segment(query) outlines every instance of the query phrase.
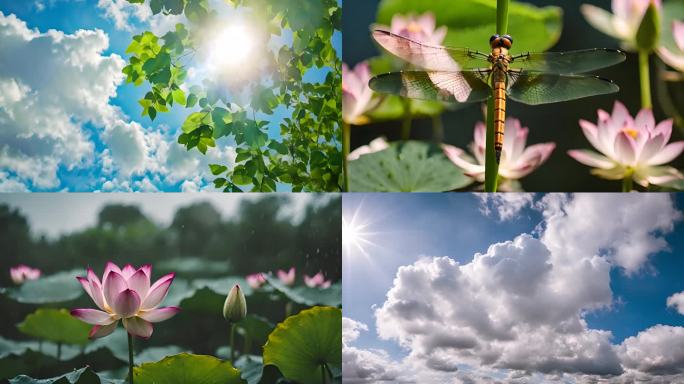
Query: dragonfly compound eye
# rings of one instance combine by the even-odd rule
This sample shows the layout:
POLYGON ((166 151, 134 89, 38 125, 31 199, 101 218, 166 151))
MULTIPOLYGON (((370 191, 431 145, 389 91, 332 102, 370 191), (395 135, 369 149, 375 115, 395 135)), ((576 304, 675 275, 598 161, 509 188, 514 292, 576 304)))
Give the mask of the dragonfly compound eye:
POLYGON ((500 37, 500 35, 496 34, 495 34, 491 36, 489 41, 491 45, 494 41, 500 37))
POLYGON ((512 46, 513 42, 513 38, 509 35, 507 34, 502 36, 502 39, 507 40, 508 44, 504 43, 507 47, 507 48, 511 48, 509 47, 512 46))

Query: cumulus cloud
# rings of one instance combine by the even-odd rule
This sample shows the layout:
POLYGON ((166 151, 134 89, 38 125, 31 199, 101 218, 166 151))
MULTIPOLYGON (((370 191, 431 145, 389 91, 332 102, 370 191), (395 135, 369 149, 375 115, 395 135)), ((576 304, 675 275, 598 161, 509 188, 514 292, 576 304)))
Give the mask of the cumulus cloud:
POLYGON ((534 194, 524 193, 479 193, 474 195, 479 198, 481 203, 480 210, 487 215, 495 215, 502 221, 513 219, 517 215, 526 207, 531 205, 534 198, 534 194))
POLYGON ((666 302, 668 307, 671 307, 677 310, 680 314, 684 315, 684 291, 681 292, 677 293, 676 293, 669 297, 668 297, 666 302))
POLYGON ((343 360, 342 372, 344 383, 367 383, 390 382, 397 382, 398 372, 397 365, 385 351, 376 349, 370 350, 357 348, 351 345, 359 336, 362 331, 368 331, 368 325, 343 316, 342 326, 343 348, 342 354, 343 360))
MULTIPOLYGON (((235 150, 221 141, 204 156, 186 150, 176 142, 176 132, 164 128, 154 129, 146 127, 126 116, 120 108, 110 103, 125 78, 121 71, 126 62, 117 54, 105 54, 109 44, 108 36, 102 30, 79 30, 71 34, 55 30, 44 32, 29 28, 26 23, 12 14, 6 15, 0 12, 0 124, 0 171, 8 179, 0 185, 0 190, 7 191, 34 189, 61 189, 60 171, 83 171, 97 167, 103 175, 101 180, 92 180, 91 188, 105 191, 156 190, 163 185, 175 185, 189 179, 196 189, 204 188, 212 177, 208 168, 208 163, 234 164, 235 150)), ((134 7, 124 0, 112 2, 108 0, 99 2, 101 7, 134 7)), ((188 183, 183 188, 192 188, 188 183)))
MULTIPOLYGON (((584 318, 590 312, 611 307, 614 302, 610 284, 611 268, 620 268, 630 275, 643 269, 651 255, 668 249, 663 236, 672 231, 681 214, 675 207, 670 196, 665 194, 641 195, 578 194, 574 195, 548 195, 536 202, 527 199, 524 205, 534 205, 545 217, 537 236, 522 234, 512 240, 491 245, 485 252, 476 254, 470 262, 462 264, 449 257, 424 257, 409 265, 400 267, 383 304, 374 311, 379 338, 395 341, 410 353, 402 363, 405 373, 408 361, 431 378, 420 382, 433 383, 458 380, 462 382, 495 382, 500 375, 473 374, 460 369, 463 365, 480 369, 507 372, 502 382, 628 382, 632 380, 656 382, 664 377, 681 375, 684 364, 684 327, 654 326, 616 345, 610 331, 590 328, 584 318)), ((667 302, 678 302, 679 295, 667 302)))
POLYGON ((152 15, 151 11, 147 3, 141 5, 129 3, 127 0, 99 0, 97 6, 104 12, 103 16, 110 19, 115 23, 115 27, 120 30, 133 31, 133 23, 138 22, 146 22, 152 15))

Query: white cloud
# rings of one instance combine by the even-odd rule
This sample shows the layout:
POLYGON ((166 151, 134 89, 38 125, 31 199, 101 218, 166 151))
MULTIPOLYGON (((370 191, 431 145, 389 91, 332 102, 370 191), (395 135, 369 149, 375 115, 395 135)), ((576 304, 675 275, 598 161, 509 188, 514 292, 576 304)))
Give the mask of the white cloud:
POLYGON ((480 199, 481 206, 480 207, 481 212, 487 215, 491 215, 495 212, 501 221, 510 220, 520 213, 522 209, 532 204, 534 198, 534 194, 524 193, 478 193, 474 195, 480 199))
POLYGON ((684 315, 684 291, 681 292, 677 293, 676 293, 669 297, 668 297, 666 302, 668 307, 671 307, 677 310, 680 314, 684 315))
POLYGON ((120 30, 132 31, 134 19, 138 22, 146 22, 152 15, 151 11, 148 4, 134 4, 130 3, 126 0, 99 0, 97 6, 104 11, 104 16, 110 19, 115 23, 115 27, 120 30))
POLYGON ((360 349, 350 345, 353 342, 359 337, 361 331, 368 331, 368 325, 343 316, 342 325, 343 351, 342 350, 343 364, 342 369, 343 381, 346 383, 365 383, 388 382, 396 382, 398 374, 397 364, 393 362, 389 355, 384 351, 375 349, 373 350, 360 349))
MULTIPOLYGON (((681 375, 684 364, 684 328, 660 326, 652 327, 618 345, 613 344, 611 331, 589 328, 584 316, 597 309, 610 309, 614 302, 610 284, 610 270, 618 266, 628 273, 636 273, 647 266, 649 255, 669 249, 663 235, 671 232, 681 215, 668 194, 635 195, 579 194, 575 195, 547 195, 535 204, 545 218, 538 237, 522 234, 513 240, 492 245, 482 254, 476 254, 469 263, 462 264, 449 257, 424 257, 410 265, 400 267, 384 302, 375 312, 377 332, 381 339, 395 341, 409 352, 398 372, 420 372, 421 382, 495 382, 502 372, 507 373, 501 382, 627 382, 631 379, 656 383, 666 375, 681 375), (464 371, 462 366, 478 368, 476 373, 464 371)), ((357 337, 359 328, 352 328, 351 336, 357 337)), ((533 200, 525 199, 525 205, 533 204, 533 200)))

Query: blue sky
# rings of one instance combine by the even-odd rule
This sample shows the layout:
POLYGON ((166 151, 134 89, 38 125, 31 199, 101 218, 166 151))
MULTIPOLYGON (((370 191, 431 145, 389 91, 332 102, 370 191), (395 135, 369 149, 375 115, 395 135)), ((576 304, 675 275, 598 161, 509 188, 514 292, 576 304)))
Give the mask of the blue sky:
MULTIPOLYGON (((409 303, 432 295, 414 291, 425 274, 434 273, 435 264, 420 263, 419 259, 446 256, 458 262, 471 287, 464 290, 459 284, 453 287, 455 305, 480 306, 493 317, 497 308, 507 308, 508 313, 526 299, 511 295, 496 296, 498 307, 493 308, 477 301, 473 303, 458 295, 479 295, 492 277, 482 278, 472 270, 474 254, 498 255, 488 247, 494 244, 515 241, 544 244, 550 252, 550 273, 546 288, 538 288, 539 295, 568 297, 568 305, 549 306, 548 312, 556 311, 561 319, 582 319, 587 323, 573 337, 590 339, 596 343, 594 330, 611 331, 611 336, 597 338, 609 349, 615 350, 625 375, 643 374, 622 357, 628 345, 637 350, 632 340, 644 340, 657 331, 653 327, 659 324, 673 326, 673 331, 684 336, 684 317, 675 307, 666 305, 667 298, 684 290, 684 240, 680 209, 684 203, 684 196, 662 194, 646 199, 624 194, 567 196, 563 195, 508 195, 491 200, 475 194, 346 194, 343 198, 343 216, 347 224, 344 245, 343 302, 344 316, 367 326, 347 343, 349 356, 363 356, 362 370, 348 365, 346 377, 355 377, 355 372, 376 372, 360 382, 372 382, 383 374, 395 381, 416 379, 401 374, 394 376, 378 366, 396 367, 398 372, 420 372, 421 382, 460 379, 467 383, 465 375, 473 370, 483 377, 505 377, 516 369, 493 369, 494 365, 505 368, 515 358, 504 352, 497 363, 484 363, 456 350, 435 351, 423 349, 428 336, 413 329, 419 321, 406 311, 402 320, 398 314, 409 303), (593 264, 599 260, 610 265, 609 272, 596 269, 587 273, 587 283, 583 274, 573 275, 563 271, 589 261, 594 254, 593 264), (430 358, 459 364, 459 373, 428 369, 430 358), (559 285, 566 278, 580 285, 597 285, 588 293, 574 293, 575 284, 559 285), (396 274, 399 267, 424 265, 401 277, 396 274), (587 210, 594 210, 602 219, 590 223, 592 214, 582 214, 587 210), (376 353, 378 365, 372 365, 373 356, 367 353, 376 353), (528 234, 533 240, 525 240, 522 234, 528 234), (566 244, 580 242, 574 247, 566 244)), ((504 275, 522 274, 525 280, 532 280, 534 268, 521 262, 519 271, 504 269, 504 275)), ((542 367, 528 366, 528 373, 542 381, 551 380, 542 367)), ((444 329, 452 320, 430 320, 428 329, 444 329)), ((512 341, 500 344, 502 349, 526 349, 512 341)), ((527 326, 518 318, 512 315, 508 327, 527 326)), ((573 372, 565 372, 562 382, 574 382, 573 372)), ((483 332, 465 331, 466 335, 481 339, 483 332)), ((426 303, 434 308, 442 301, 425 298, 426 303)), ((548 349, 549 358, 546 367, 553 365, 553 349, 548 349)), ((617 368, 606 362, 601 368, 608 372, 617 368)), ((454 324, 454 332, 472 328, 454 324)), ((532 253, 536 248, 522 245, 524 252, 532 253)), ((615 355, 611 352, 603 358, 608 362, 615 355)), ((492 265, 484 263, 478 267, 487 269, 492 265)), ((496 275, 493 267, 487 274, 496 275)), ((547 325, 554 330, 556 323, 547 325)), ((504 290, 516 287, 500 287, 504 290)))
MULTIPOLYGON (((147 4, 141 6, 129 4, 124 0, 101 1, 93 0, 0 0, 0 9, 3 19, 17 18, 3 27, 15 35, 33 34, 31 42, 50 40, 46 35, 47 30, 55 30, 61 36, 73 38, 73 44, 83 48, 82 54, 89 60, 100 60, 116 68, 114 72, 103 70, 101 64, 85 69, 87 80, 71 94, 89 86, 92 102, 105 110, 98 115, 113 115, 112 120, 91 118, 68 100, 60 103, 61 95, 16 74, 17 68, 29 62, 39 71, 52 71, 55 77, 62 78, 79 74, 83 69, 64 62, 70 51, 62 37, 50 41, 53 55, 40 54, 35 46, 28 43, 15 53, 13 45, 1 46, 0 56, 11 57, 7 62, 0 61, 0 88, 14 90, 15 100, 0 100, 0 125, 7 126, 10 133, 0 137, 0 147, 7 148, 0 155, 0 189, 7 191, 39 190, 48 191, 134 190, 189 191, 206 188, 212 190, 208 163, 229 163, 234 155, 232 139, 224 138, 219 141, 220 150, 214 150, 204 157, 196 150, 186 153, 176 142, 180 126, 190 111, 176 106, 168 113, 159 113, 154 122, 140 115, 141 109, 137 101, 142 98, 149 88, 146 84, 136 87, 121 80, 119 70, 128 58, 124 53, 134 34, 150 29, 161 35, 179 21, 163 15, 150 15, 147 4), (46 123, 30 124, 30 119, 38 119, 22 106, 32 103, 44 105, 46 101, 54 105, 53 111, 64 119, 63 124, 68 128, 50 127, 51 116, 45 116, 46 123), (106 49, 93 47, 94 38, 89 39, 79 34, 81 30, 104 32, 99 41, 106 41, 106 49), (72 150, 74 138, 80 141, 80 150, 72 150), (58 67, 53 69, 50 60, 61 60, 58 67), (40 136, 39 145, 29 140, 40 136), (29 116, 22 120, 22 110, 29 116), (39 169, 29 169, 32 162, 39 169)), ((272 117, 258 113, 256 117, 269 120, 269 136, 280 139, 279 122, 290 113, 284 108, 278 108, 272 117)), ((303 81, 322 82, 329 69, 310 69, 303 81)), ((222 16, 240 15, 221 1, 211 0, 211 5, 222 8, 222 16)), ((341 52, 341 34, 335 33, 332 45, 341 52)), ((291 34, 286 32, 278 41, 291 42, 291 34)), ((279 190, 288 190, 287 186, 279 185, 279 190)))

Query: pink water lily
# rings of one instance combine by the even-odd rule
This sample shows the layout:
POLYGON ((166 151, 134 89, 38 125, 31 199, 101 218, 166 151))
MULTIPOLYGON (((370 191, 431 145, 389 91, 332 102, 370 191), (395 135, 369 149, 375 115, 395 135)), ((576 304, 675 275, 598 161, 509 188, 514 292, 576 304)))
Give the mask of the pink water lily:
MULTIPOLYGON (((503 191, 516 189, 513 181, 523 178, 535 170, 547 160, 555 147, 555 143, 546 143, 536 144, 526 147, 529 129, 522 126, 519 120, 509 116, 505 122, 505 129, 504 142, 499 167, 499 176, 504 179, 499 186, 499 190, 503 191)), ((443 145, 443 149, 446 156, 467 175, 480 182, 484 182, 485 176, 485 157, 486 127, 483 122, 478 122, 475 127, 474 134, 474 142, 470 144, 469 148, 474 158, 461 149, 450 145, 443 145)))
POLYGON ((678 71, 684 72, 684 21, 675 20, 672 24, 672 31, 675 43, 679 51, 671 51, 664 47, 660 47, 657 51, 662 60, 669 65, 678 71))
POLYGON ((280 270, 277 271, 277 275, 279 279, 284 285, 291 286, 294 284, 295 280, 295 268, 291 267, 287 272, 280 270))
POLYGON ((38 279, 41 275, 41 270, 34 268, 21 264, 10 268, 10 276, 13 283, 17 284, 21 284, 28 280, 34 280, 38 279))
POLYGON ((120 319, 129 334, 143 338, 149 338, 153 331, 152 323, 163 321, 172 317, 180 311, 179 307, 172 306, 166 307, 158 307, 167 294, 175 275, 171 273, 163 276, 151 285, 152 266, 148 264, 136 269, 128 263, 122 270, 112 262, 108 262, 105 268, 102 281, 95 275, 92 269, 87 268, 87 277, 76 277, 84 289, 93 300, 99 309, 84 308, 71 310, 71 314, 75 317, 94 326, 89 334, 89 338, 95 339, 109 335, 114 331, 120 319))
POLYGON ((358 159, 362 155, 368 154, 380 151, 389 148, 389 143, 385 137, 378 137, 370 142, 368 145, 361 146, 350 152, 347 158, 350 161, 358 159))
POLYGON ((304 279, 305 285, 311 288, 318 287, 325 289, 330 287, 332 283, 331 281, 326 281, 323 273, 319 271, 318 273, 311 277, 304 275, 304 279))
POLYGON ((263 274, 261 273, 254 273, 256 274, 251 274, 245 277, 246 281, 251 288, 255 289, 260 288, 264 283, 265 285, 266 280, 263 274))
POLYGON ((630 50, 636 50, 636 34, 647 8, 652 1, 659 10, 661 7, 661 0, 612 0, 612 13, 598 7, 588 4, 581 5, 581 11, 586 19, 593 27, 602 32, 621 41, 623 48, 630 50))
MULTIPOLYGON (((436 20, 434 14, 430 12, 419 15, 410 14, 405 16, 397 14, 392 17, 390 31, 397 35, 403 36, 415 41, 433 45, 441 45, 447 33, 447 26, 442 26, 436 29, 436 20)), ((385 26, 383 29, 387 29, 385 26)))
POLYGON ((373 91, 369 88, 368 83, 372 76, 370 70, 369 63, 365 61, 357 64, 351 71, 345 62, 342 66, 342 116, 344 121, 348 124, 363 124, 368 122, 368 118, 363 115, 373 108, 374 104, 372 99, 373 95, 373 91))
POLYGON ((652 110, 643 108, 634 119, 623 104, 616 100, 613 110, 612 115, 602 110, 598 110, 599 119, 597 125, 581 119, 579 123, 585 135, 591 144, 599 153, 589 150, 572 150, 567 153, 580 163, 594 167, 592 173, 600 177, 613 180, 631 178, 640 185, 646 187, 650 184, 664 184, 684 177, 681 173, 674 168, 662 165, 676 159, 684 149, 684 140, 668 144, 672 131, 673 123, 672 119, 665 120, 656 125, 652 110))

